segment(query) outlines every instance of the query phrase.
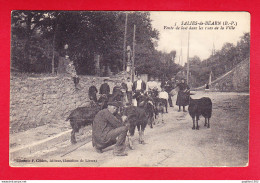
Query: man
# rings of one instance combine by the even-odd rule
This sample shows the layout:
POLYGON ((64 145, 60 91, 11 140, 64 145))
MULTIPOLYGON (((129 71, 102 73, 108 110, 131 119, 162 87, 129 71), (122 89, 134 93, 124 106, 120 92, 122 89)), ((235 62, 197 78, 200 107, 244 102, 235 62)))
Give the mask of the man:
POLYGON ((125 151, 125 142, 127 134, 128 128, 128 126, 124 126, 122 122, 115 116, 120 105, 118 102, 109 102, 108 104, 108 108, 102 110, 98 112, 94 119, 92 129, 92 143, 98 153, 102 153, 102 150, 106 148, 115 144, 114 151, 113 149, 113 154, 116 156, 127 156, 127 154, 125 151))
POLYGON ((130 104, 131 106, 132 102, 132 93, 133 83, 131 81, 130 77, 127 78, 127 84, 126 82, 127 88, 127 94, 128 104, 130 104))
POLYGON ((133 87, 133 91, 135 92, 144 93, 145 89, 146 91, 146 86, 145 82, 141 80, 141 76, 139 74, 137 77, 137 81, 134 82, 133 87))
POLYGON ((190 90, 189 92, 190 87, 186 84, 184 78, 183 80, 182 78, 181 83, 180 83, 176 86, 179 87, 179 91, 177 97, 176 105, 180 106, 179 107, 178 113, 179 112, 181 111, 181 106, 183 106, 183 112, 186 112, 185 107, 185 106, 189 105, 190 90))
POLYGON ((90 86, 88 94, 89 94, 89 99, 95 102, 96 104, 97 100, 97 96, 96 95, 98 91, 95 85, 95 80, 92 81, 92 86, 90 86))
POLYGON ((104 79, 104 83, 101 85, 100 90, 100 94, 102 95, 106 95, 107 97, 109 93, 110 95, 110 87, 109 87, 107 79, 104 79))
POLYGON ((158 86, 157 82, 155 82, 153 77, 151 77, 149 82, 147 82, 147 88, 146 86, 147 90, 147 91, 156 90, 158 90, 158 86))
POLYGON ((114 88, 113 89, 113 93, 112 91, 113 96, 113 100, 116 101, 122 101, 123 99, 123 94, 121 84, 119 81, 116 81, 116 84, 114 88))
POLYGON ((164 87, 166 92, 168 93, 168 102, 170 107, 173 107, 172 100, 170 93, 174 88, 175 83, 174 82, 174 78, 170 79, 172 80, 169 80, 166 82, 164 87))
POLYGON ((139 104, 138 103, 137 99, 138 99, 139 96, 143 94, 146 89, 146 85, 144 81, 141 80, 141 76, 139 74, 137 77, 137 81, 134 82, 133 86, 133 90, 135 94, 134 93, 134 98, 135 98, 137 103, 135 105, 139 104))
POLYGON ((75 87, 76 90, 80 89, 78 87, 79 82, 79 78, 76 72, 76 70, 74 64, 72 60, 70 60, 68 55, 66 55, 65 58, 67 60, 69 60, 69 64, 67 66, 66 70, 71 76, 73 80, 75 87))

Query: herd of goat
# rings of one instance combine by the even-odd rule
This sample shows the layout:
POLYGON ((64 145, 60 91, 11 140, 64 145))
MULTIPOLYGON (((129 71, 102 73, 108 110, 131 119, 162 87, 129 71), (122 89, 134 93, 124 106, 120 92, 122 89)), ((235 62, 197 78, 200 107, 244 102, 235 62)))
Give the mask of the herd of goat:
MULTIPOLYGON (((155 120, 160 114, 162 123, 164 122, 163 117, 166 108, 167 102, 163 101, 166 99, 161 99, 152 95, 146 94, 148 95, 141 95, 136 98, 137 102, 137 106, 128 106, 120 107, 116 116, 120 117, 127 116, 126 122, 129 123, 129 134, 128 139, 130 148, 134 148, 133 147, 132 137, 134 136, 135 128, 137 128, 139 133, 139 143, 144 143, 144 130, 148 124, 152 129, 155 122, 159 120, 155 120)), ((115 97, 111 95, 107 96, 104 95, 99 98, 99 103, 84 107, 79 107, 72 111, 66 121, 70 120, 70 124, 72 128, 71 137, 71 143, 77 143, 75 133, 80 131, 78 130, 86 125, 91 125, 93 121, 96 114, 101 110, 107 107, 107 103, 111 98, 115 97)), ((189 104, 188 111, 193 121, 193 125, 192 129, 199 130, 198 120, 201 115, 205 118, 205 126, 210 129, 210 120, 212 112, 212 103, 211 98, 205 97, 198 99, 192 99, 189 95, 189 104)))

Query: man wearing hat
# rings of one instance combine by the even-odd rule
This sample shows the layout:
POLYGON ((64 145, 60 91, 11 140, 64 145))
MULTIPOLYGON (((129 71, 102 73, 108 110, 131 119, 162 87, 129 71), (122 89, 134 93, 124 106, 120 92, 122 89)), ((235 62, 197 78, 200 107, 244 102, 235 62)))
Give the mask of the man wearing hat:
POLYGON ((110 88, 108 84, 108 80, 106 79, 104 79, 104 81, 100 88, 100 94, 102 95, 106 95, 106 97, 109 93, 110 95, 110 88))
POLYGON ((110 146, 115 144, 113 154, 117 156, 127 156, 127 154, 125 151, 125 142, 127 134, 128 128, 128 127, 123 124, 115 115, 121 103, 117 102, 109 102, 108 104, 108 108, 103 110, 99 111, 95 117, 93 122, 92 133, 92 143, 98 153, 102 153, 102 150, 110 146))

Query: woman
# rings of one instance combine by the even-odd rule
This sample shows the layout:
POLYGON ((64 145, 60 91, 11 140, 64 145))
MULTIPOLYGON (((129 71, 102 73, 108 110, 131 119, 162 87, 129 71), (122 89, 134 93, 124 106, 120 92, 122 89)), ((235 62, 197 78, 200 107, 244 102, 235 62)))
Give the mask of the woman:
POLYGON ((189 105, 190 88, 187 84, 186 85, 184 78, 183 80, 182 78, 181 83, 180 83, 176 86, 180 89, 179 90, 177 97, 176 105, 180 106, 179 107, 179 111, 178 109, 179 113, 181 110, 181 106, 183 106, 183 111, 186 112, 185 107, 185 106, 189 105))

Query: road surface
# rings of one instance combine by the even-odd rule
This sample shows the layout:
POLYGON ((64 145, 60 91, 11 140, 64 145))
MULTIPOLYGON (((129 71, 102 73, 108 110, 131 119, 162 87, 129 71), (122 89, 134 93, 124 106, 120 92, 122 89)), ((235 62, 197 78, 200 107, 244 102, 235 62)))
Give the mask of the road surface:
MULTIPOLYGON (((135 150, 127 149, 128 156, 124 157, 116 157, 112 155, 113 147, 106 148, 102 154, 96 153, 89 138, 85 139, 87 143, 70 153, 67 146, 72 146, 69 141, 63 142, 64 147, 60 147, 59 150, 51 153, 34 155, 33 162, 19 163, 23 166, 35 166, 48 167, 52 166, 67 167, 219 167, 229 167, 248 166, 248 160, 249 114, 249 95, 242 93, 199 92, 196 93, 192 98, 199 98, 203 96, 207 96, 211 98, 213 103, 213 113, 210 121, 211 125, 209 128, 204 127, 204 119, 202 116, 199 122, 200 130, 192 130, 192 119, 187 112, 178 112, 178 107, 169 108, 169 113, 164 115, 165 123, 158 123, 152 130, 149 126, 145 131, 145 144, 138 144, 138 134, 136 131, 134 142, 135 150)), ((176 98, 173 98, 175 103, 176 98)))

